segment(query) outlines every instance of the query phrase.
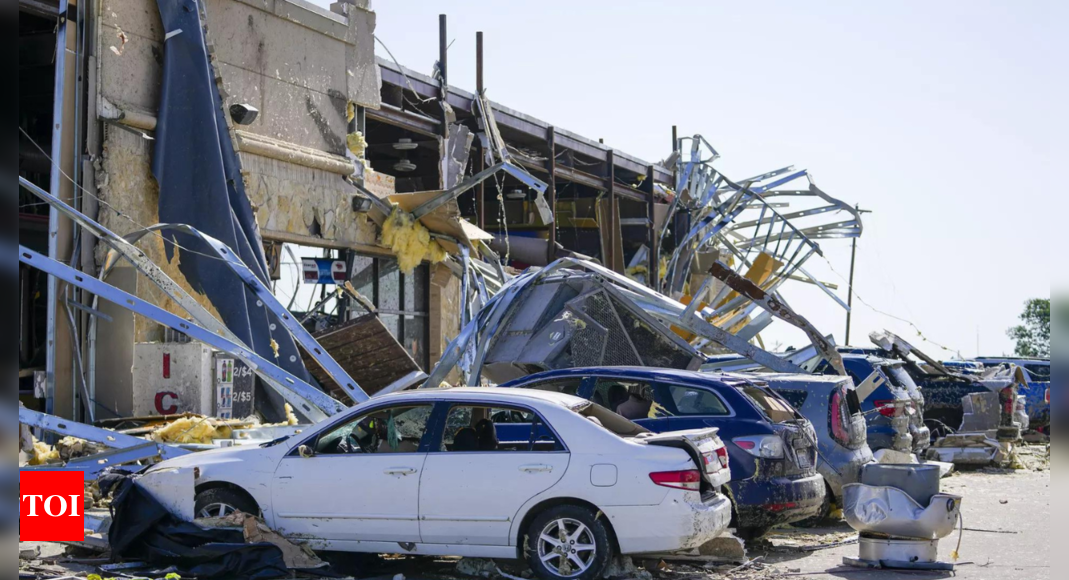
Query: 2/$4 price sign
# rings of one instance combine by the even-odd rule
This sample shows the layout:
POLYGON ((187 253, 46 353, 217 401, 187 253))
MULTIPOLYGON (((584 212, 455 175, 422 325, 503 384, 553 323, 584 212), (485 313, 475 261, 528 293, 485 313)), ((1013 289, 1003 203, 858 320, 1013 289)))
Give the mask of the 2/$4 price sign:
POLYGON ((20 518, 19 541, 58 542, 80 542, 85 540, 83 504, 84 500, 84 473, 79 471, 21 471, 20 476, 20 518))

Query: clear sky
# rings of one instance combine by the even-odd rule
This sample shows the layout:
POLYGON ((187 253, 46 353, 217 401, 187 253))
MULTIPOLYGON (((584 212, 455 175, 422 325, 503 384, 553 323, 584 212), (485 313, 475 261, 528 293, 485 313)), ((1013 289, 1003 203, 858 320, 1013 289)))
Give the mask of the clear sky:
MULTIPOLYGON (((1066 261, 1055 254, 1055 228, 1069 208, 1058 172, 1067 159, 1069 43, 1063 29, 1069 18, 1069 1, 759 2, 590 0, 511 2, 496 0, 374 0, 379 36, 403 65, 428 73, 437 57, 438 13, 449 14, 450 84, 474 90, 475 31, 485 33, 486 86, 492 100, 652 162, 670 153, 671 125, 679 125, 681 135, 701 133, 721 151, 720 169, 736 179, 790 164, 810 170, 826 193, 872 210, 858 248, 856 293, 874 308, 914 322, 929 339, 968 356, 1012 352, 1006 333, 1028 297, 1049 297, 1052 285, 1065 289, 1066 261)), ((824 332, 843 340, 845 312, 818 290, 797 283, 783 288, 788 302, 824 332)), ((953 355, 918 339, 916 329, 855 302, 853 344, 868 344, 867 332, 887 327, 942 358, 953 355)), ((832 239, 821 245, 836 271, 845 276, 849 269, 849 241, 832 239)), ((764 334, 769 343, 804 345, 804 335, 778 322, 764 334)), ((806 266, 818 278, 846 285, 823 259, 813 258, 806 266)))

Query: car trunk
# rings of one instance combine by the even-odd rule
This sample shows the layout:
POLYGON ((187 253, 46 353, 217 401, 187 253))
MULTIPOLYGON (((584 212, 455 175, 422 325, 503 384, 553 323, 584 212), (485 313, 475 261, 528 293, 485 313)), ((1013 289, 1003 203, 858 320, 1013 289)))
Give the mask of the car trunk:
POLYGON ((750 399, 772 424, 775 431, 784 441, 787 461, 783 462, 781 475, 802 477, 814 474, 817 463, 817 436, 810 422, 803 417, 783 398, 767 387, 754 384, 737 387, 746 397, 750 399))
POLYGON ((730 468, 727 464, 726 450, 718 435, 719 429, 713 428, 645 435, 639 439, 649 445, 662 446, 681 449, 687 452, 695 463, 702 475, 701 493, 703 497, 718 492, 721 487, 730 481, 730 468))

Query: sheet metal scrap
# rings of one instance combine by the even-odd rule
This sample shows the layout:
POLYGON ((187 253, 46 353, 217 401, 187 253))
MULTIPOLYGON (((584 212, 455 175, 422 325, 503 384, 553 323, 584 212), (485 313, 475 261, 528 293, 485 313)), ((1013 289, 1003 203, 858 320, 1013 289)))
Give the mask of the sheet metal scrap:
POLYGON ((817 285, 843 307, 848 307, 822 283, 804 270, 803 265, 813 254, 822 254, 816 239, 859 237, 863 231, 859 212, 847 204, 828 195, 817 187, 807 170, 795 171, 792 166, 778 169, 737 182, 728 178, 711 165, 721 156, 702 136, 680 139, 680 150, 689 141, 691 154, 688 159, 676 155, 673 160, 679 177, 676 186, 678 194, 671 205, 661 236, 660 248, 676 213, 684 212, 690 215, 692 225, 669 258, 665 292, 674 297, 682 295, 691 270, 693 258, 698 252, 722 246, 737 258, 739 269, 752 267, 757 255, 766 254, 778 265, 763 285, 770 292, 788 279, 800 279, 817 285), (793 201, 817 201, 817 206, 782 214, 775 208, 786 204, 768 202, 773 197, 789 198, 793 201), (838 215, 842 211, 849 218, 829 223, 823 219, 819 222, 804 224, 819 216, 838 215), (808 189, 778 189, 804 177, 809 181, 808 189), (760 211, 756 219, 740 220, 746 211, 760 211))
POLYGON ((29 471, 83 471, 89 480, 96 479, 101 472, 110 467, 159 458, 168 459, 190 453, 185 450, 175 446, 145 440, 140 438, 63 419, 28 409, 20 405, 19 410, 19 424, 40 429, 49 432, 97 443, 109 449, 105 452, 71 460, 64 465, 48 465, 20 468, 29 471))
MULTIPOLYGON (((358 385, 295 319, 229 247, 189 226, 166 224, 158 224, 123 237, 119 236, 40 188, 20 177, 19 184, 92 233, 112 248, 101 271, 99 283, 103 284, 121 254, 190 315, 200 327, 230 344, 246 351, 252 350, 170 278, 142 251, 134 245, 146 235, 166 231, 177 231, 199 240, 249 288, 250 294, 257 297, 261 306, 271 311, 280 322, 332 378, 342 385, 354 401, 365 401, 368 397, 358 385)), ((289 391, 288 383, 276 381, 272 376, 261 375, 277 392, 289 391)), ((94 293, 94 309, 98 304, 99 294, 94 293)), ((290 401, 296 408, 303 409, 307 406, 290 401)))
POLYGON ((20 245, 19 250, 19 262, 43 271, 74 286, 90 292, 121 307, 146 317, 238 358, 252 369, 270 385, 279 389, 279 394, 299 412, 314 423, 345 410, 346 406, 243 346, 215 334, 197 325, 110 285, 87 276, 80 272, 20 245))
POLYGON ((980 383, 993 392, 998 392, 1014 384, 1018 388, 1026 388, 1028 384, 1028 378, 1023 368, 1013 364, 1003 365, 985 369, 977 375, 970 375, 952 370, 892 332, 886 331, 870 333, 870 340, 877 346, 909 364, 917 365, 916 361, 909 359, 911 355, 923 362, 926 373, 956 378, 971 382, 975 381, 980 383))
POLYGON ((840 375, 847 375, 841 356, 833 344, 829 341, 805 318, 797 314, 780 298, 763 290, 757 285, 732 270, 723 263, 718 261, 711 267, 710 274, 724 282, 730 288, 760 306, 772 315, 803 330, 810 339, 812 343, 840 375))
POLYGON ((799 367, 715 326, 684 305, 593 262, 565 257, 540 270, 532 269, 513 279, 476 314, 449 346, 425 385, 437 388, 455 366, 460 365, 466 384, 478 385, 483 377, 499 382, 551 368, 624 364, 696 369, 705 358, 693 345, 673 331, 675 327, 691 332, 700 339, 713 341, 772 370, 794 373, 803 372, 799 367))

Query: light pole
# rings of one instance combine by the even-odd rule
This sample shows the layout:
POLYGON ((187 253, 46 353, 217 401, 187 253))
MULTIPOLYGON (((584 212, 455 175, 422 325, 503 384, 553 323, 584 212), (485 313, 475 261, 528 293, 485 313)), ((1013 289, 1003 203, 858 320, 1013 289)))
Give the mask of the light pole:
MULTIPOLYGON (((846 319, 845 346, 850 346, 851 325, 853 302, 853 293, 857 243, 857 236, 852 241, 852 248, 848 290, 848 309, 846 319)), ((871 210, 864 210, 860 209, 859 205, 855 205, 855 209, 859 214, 872 213, 871 210)))

